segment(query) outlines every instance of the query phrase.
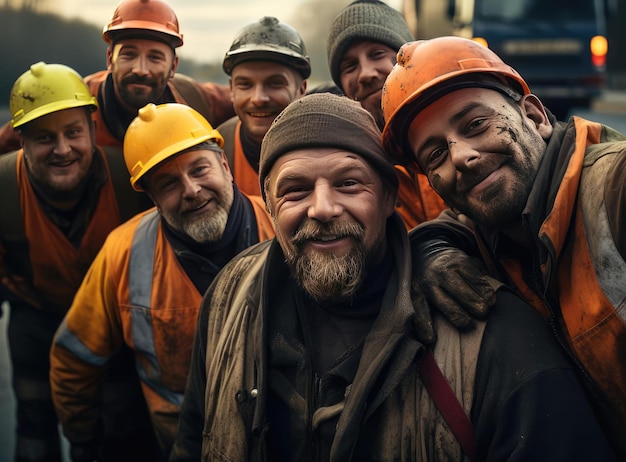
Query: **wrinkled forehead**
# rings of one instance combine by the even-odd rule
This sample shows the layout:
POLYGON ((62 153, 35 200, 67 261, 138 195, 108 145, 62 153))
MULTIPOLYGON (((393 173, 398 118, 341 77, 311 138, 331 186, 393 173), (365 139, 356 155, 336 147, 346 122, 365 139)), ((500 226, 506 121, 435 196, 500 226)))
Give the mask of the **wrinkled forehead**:
POLYGON ((269 176, 279 177, 280 175, 287 176, 293 175, 297 173, 315 178, 315 177, 328 176, 350 169, 354 169, 358 168, 375 171, 373 167, 360 155, 354 152, 338 147, 327 146, 329 147, 316 147, 306 148, 289 151, 282 155, 276 160, 269 173, 269 176))

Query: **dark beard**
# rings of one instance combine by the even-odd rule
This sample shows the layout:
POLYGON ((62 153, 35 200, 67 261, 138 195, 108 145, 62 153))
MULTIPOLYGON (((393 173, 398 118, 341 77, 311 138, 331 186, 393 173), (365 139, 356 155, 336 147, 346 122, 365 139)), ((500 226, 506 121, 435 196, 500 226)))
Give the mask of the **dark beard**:
POLYGON ((156 82, 152 79, 136 77, 130 77, 123 80, 119 90, 122 98, 127 105, 137 110, 145 106, 149 102, 157 103, 158 100, 156 92, 156 82), (151 89, 148 93, 140 93, 138 94, 128 89, 128 85, 135 83, 140 84, 149 85, 151 89))

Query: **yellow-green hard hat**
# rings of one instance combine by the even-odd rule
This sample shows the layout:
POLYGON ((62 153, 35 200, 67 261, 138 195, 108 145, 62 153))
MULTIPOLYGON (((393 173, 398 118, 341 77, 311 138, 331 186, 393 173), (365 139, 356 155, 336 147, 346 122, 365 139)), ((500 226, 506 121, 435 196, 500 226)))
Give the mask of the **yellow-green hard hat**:
POLYGON ((11 125, 15 128, 40 117, 61 110, 78 107, 89 106, 93 112, 98 108, 96 98, 91 95, 87 86, 80 75, 70 67, 60 64, 47 64, 43 62, 39 62, 30 66, 29 70, 22 74, 15 82, 11 91, 9 104, 12 116, 11 125))

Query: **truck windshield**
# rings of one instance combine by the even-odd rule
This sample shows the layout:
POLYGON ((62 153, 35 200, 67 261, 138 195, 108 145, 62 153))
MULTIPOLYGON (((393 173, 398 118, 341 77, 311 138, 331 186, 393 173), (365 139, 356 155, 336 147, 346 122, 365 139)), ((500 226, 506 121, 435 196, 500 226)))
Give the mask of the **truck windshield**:
POLYGON ((594 4, 594 0, 524 0, 514 1, 492 0, 475 0, 476 4, 475 15, 475 19, 487 19, 491 21, 516 22, 526 22, 536 20, 566 21, 577 20, 590 20, 596 16, 594 4))

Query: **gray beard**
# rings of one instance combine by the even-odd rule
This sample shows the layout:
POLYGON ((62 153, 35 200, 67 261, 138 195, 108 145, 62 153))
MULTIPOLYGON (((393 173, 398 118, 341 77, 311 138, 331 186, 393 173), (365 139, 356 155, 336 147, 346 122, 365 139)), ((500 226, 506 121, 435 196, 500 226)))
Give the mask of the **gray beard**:
POLYGON ((228 213, 221 207, 219 207, 210 219, 204 219, 183 223, 183 231, 195 241, 199 243, 210 242, 215 242, 222 238, 228 219, 228 213))

